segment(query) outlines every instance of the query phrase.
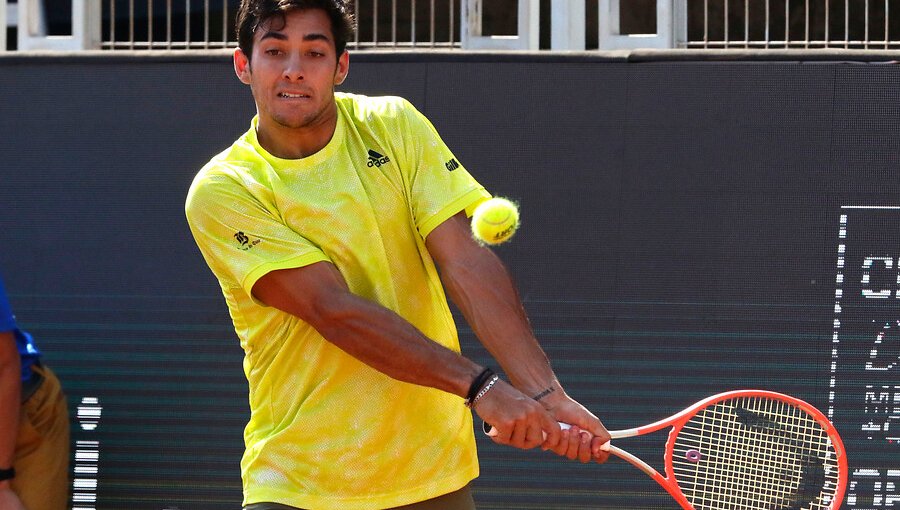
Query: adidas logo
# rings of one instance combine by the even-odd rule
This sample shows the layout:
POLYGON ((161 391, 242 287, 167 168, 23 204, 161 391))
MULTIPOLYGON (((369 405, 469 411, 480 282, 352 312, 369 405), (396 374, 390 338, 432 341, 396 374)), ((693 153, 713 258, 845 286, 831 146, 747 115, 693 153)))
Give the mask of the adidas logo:
POLYGON ((460 167, 460 165, 456 160, 452 158, 452 159, 445 163, 445 167, 446 167, 448 171, 452 171, 460 167))
POLYGON ((368 156, 369 156, 367 164, 368 167, 379 167, 389 162, 390 162, 390 158, 382 155, 375 151, 369 148, 368 152, 368 156))

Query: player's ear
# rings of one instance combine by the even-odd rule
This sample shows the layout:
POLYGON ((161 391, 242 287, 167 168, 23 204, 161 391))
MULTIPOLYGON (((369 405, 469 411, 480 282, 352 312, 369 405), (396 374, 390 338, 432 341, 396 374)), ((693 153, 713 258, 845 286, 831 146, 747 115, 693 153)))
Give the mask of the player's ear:
POLYGON ((242 83, 250 85, 250 63, 249 59, 243 51, 239 48, 234 50, 233 60, 235 73, 242 83))
POLYGON ((347 76, 349 72, 349 52, 345 50, 339 58, 337 64, 337 68, 335 74, 334 81, 334 85, 339 85, 343 83, 347 76))

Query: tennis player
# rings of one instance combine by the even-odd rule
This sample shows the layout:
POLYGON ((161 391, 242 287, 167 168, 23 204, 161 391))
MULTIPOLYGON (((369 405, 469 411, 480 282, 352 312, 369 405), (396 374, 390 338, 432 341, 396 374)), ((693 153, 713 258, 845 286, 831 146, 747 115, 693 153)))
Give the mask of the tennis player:
POLYGON ((69 427, 67 404, 59 381, 49 368, 41 364, 39 352, 30 334, 18 328, 0 278, 0 510, 65 510, 68 501, 69 427))
POLYGON ((491 195, 460 165, 429 121, 408 102, 396 97, 370 97, 334 92, 350 71, 346 42, 353 36, 353 19, 344 0, 243 0, 237 16, 239 47, 233 54, 236 76, 250 87, 258 111, 247 132, 200 170, 187 194, 186 214, 195 240, 222 289, 245 354, 244 368, 249 384, 251 416, 245 431, 245 453, 241 462, 245 509, 411 509, 469 510, 475 508, 469 484, 479 474, 471 410, 502 432, 493 440, 519 448, 541 447, 572 459, 606 461, 599 446, 610 438, 599 420, 565 393, 533 333, 511 278, 498 256, 472 239, 467 216, 491 195), (446 295, 453 300, 510 381, 462 356, 446 295), (557 420, 577 425, 569 431, 560 431, 557 420))

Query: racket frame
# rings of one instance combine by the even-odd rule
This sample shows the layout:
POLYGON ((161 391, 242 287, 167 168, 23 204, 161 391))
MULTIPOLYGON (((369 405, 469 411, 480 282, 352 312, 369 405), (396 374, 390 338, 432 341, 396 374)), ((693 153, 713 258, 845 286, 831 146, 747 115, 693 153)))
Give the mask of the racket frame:
POLYGON ((686 510, 695 510, 677 484, 678 479, 674 472, 674 463, 673 452, 676 439, 683 426, 688 422, 701 410, 724 400, 746 397, 759 397, 777 400, 797 407, 808 413, 823 429, 827 434, 835 451, 838 474, 837 486, 829 510, 836 510, 843 499, 846 488, 848 472, 848 462, 843 444, 835 428, 823 413, 805 401, 780 393, 764 390, 734 390, 713 395, 695 403, 682 411, 664 419, 636 428, 609 431, 612 440, 648 434, 672 426, 666 443, 664 456, 665 476, 645 462, 633 455, 609 443, 609 452, 630 463, 651 477, 662 487, 686 510))
MULTIPOLYGON (((849 467, 843 443, 834 426, 823 413, 807 402, 785 394, 764 390, 745 389, 725 392, 710 396, 669 417, 640 427, 609 431, 612 440, 649 434, 671 426, 666 444, 664 454, 665 476, 636 456, 613 445, 611 441, 603 445, 602 449, 628 462, 652 478, 674 498, 684 510, 696 510, 678 485, 678 479, 674 472, 674 462, 673 453, 676 440, 683 427, 700 411, 721 401, 739 398, 767 398, 798 407, 807 413, 824 429, 835 451, 835 460, 838 472, 835 493, 830 504, 825 510, 837 510, 845 494, 849 467)), ((487 423, 483 423, 484 433, 490 436, 496 435, 497 431, 487 423)), ((568 429, 571 425, 560 423, 561 428, 568 429)))

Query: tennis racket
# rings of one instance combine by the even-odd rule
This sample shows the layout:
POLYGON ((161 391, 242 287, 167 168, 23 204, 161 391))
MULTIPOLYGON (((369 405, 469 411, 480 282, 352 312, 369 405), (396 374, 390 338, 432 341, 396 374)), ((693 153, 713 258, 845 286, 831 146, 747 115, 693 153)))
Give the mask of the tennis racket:
MULTIPOLYGON (((848 464, 842 442, 836 430, 823 413, 804 401, 778 393, 760 390, 737 390, 711 396, 670 417, 638 428, 610 431, 613 440, 647 434, 671 427, 664 451, 665 476, 637 457, 607 442, 608 451, 632 464, 655 480, 686 510, 838 510, 844 495, 848 474, 848 464)), ((497 435, 497 430, 485 423, 483 427, 487 435, 497 435)))

